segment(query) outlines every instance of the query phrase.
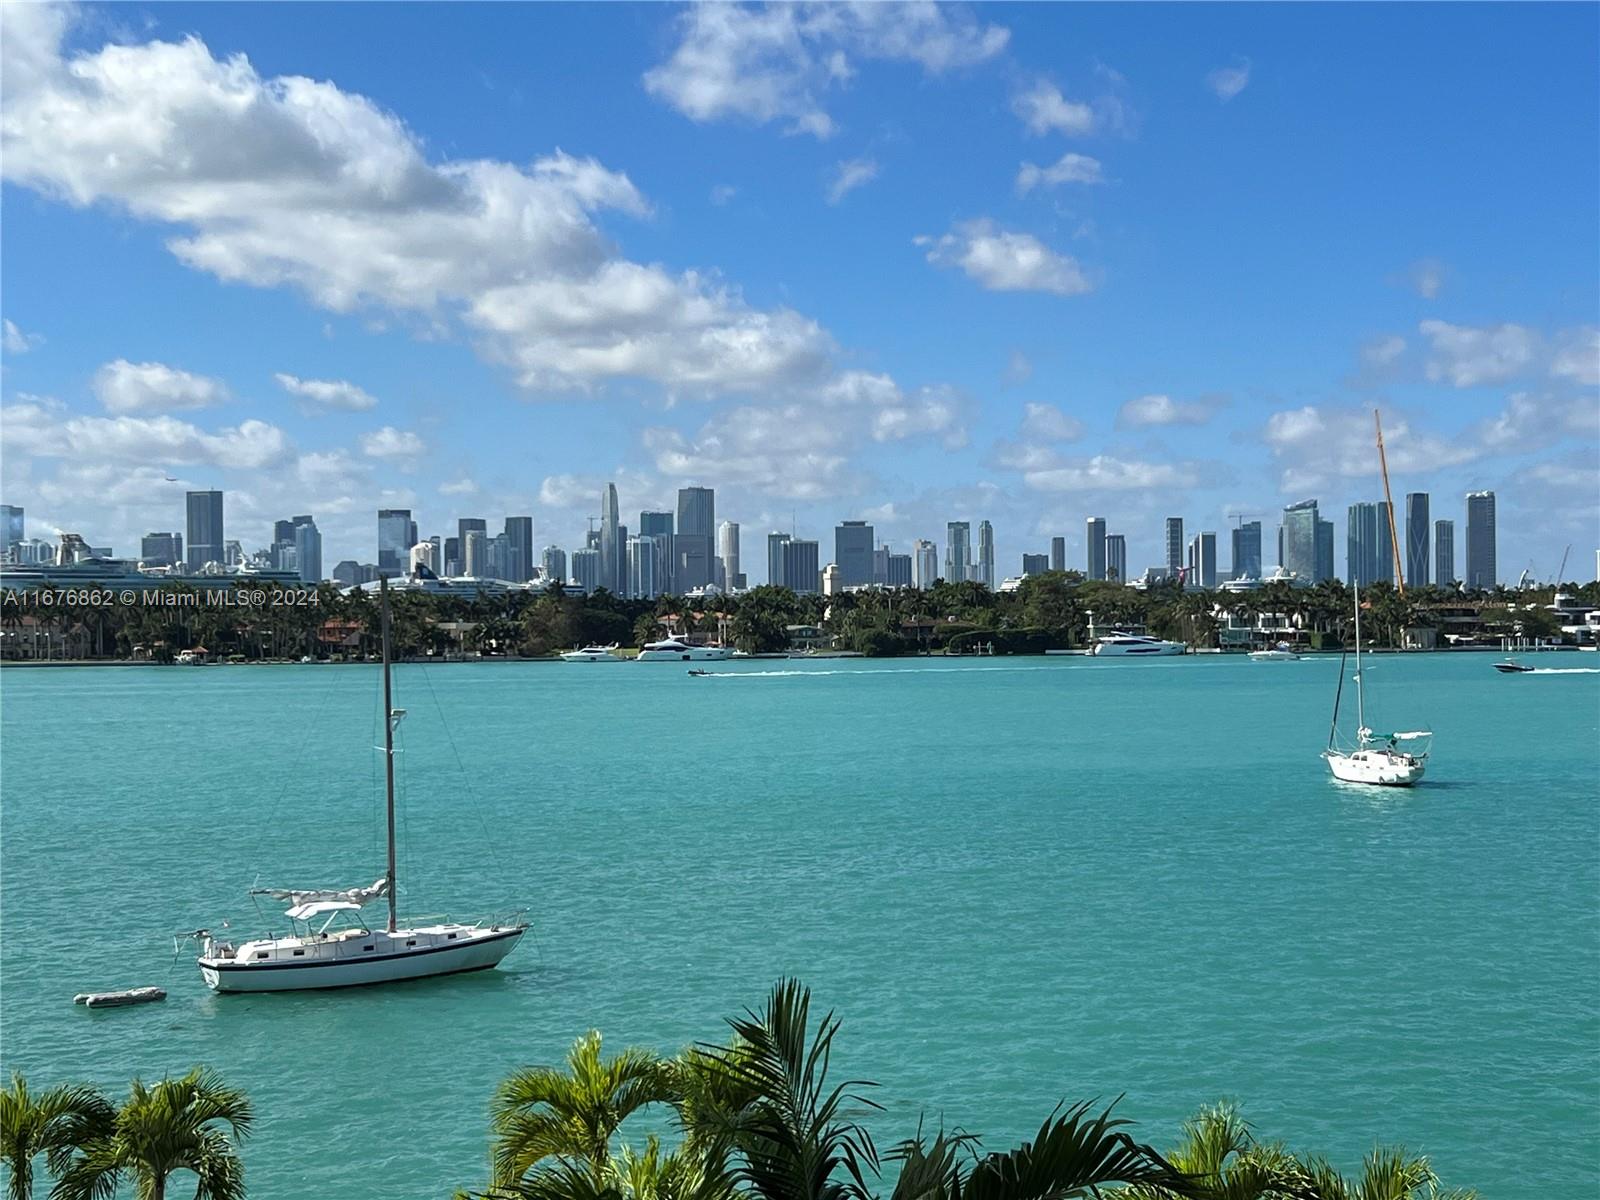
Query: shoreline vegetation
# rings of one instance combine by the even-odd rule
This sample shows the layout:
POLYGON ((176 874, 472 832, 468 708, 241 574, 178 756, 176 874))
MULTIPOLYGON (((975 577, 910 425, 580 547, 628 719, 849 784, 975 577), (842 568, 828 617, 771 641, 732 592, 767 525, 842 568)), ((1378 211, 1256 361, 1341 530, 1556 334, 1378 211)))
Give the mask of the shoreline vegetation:
MULTIPOLYGON (((1115 583, 1084 580, 1077 572, 1048 572, 1026 578, 1013 592, 994 592, 974 582, 816 596, 765 585, 737 595, 627 599, 602 590, 587 594, 560 588, 467 598, 404 590, 392 592, 395 650, 401 659, 479 658, 540 659, 583 645, 635 647, 668 635, 723 642, 751 654, 782 653, 794 648, 797 632, 807 643, 871 657, 928 654, 1030 654, 1087 648, 1091 629, 1136 628, 1201 649, 1246 650, 1288 639, 1300 650, 1337 650, 1348 644, 1354 619, 1352 592, 1336 580, 1301 589, 1279 581, 1248 592, 1185 590, 1174 584, 1141 590, 1115 583)), ((324 584, 310 592, 239 589, 254 602, 223 603, 181 587, 172 590, 177 602, 131 605, 72 590, 6 593, 0 606, 0 661, 8 663, 173 663, 184 651, 201 651, 210 662, 367 661, 377 655, 378 614, 375 596, 324 584)), ((1549 610, 1557 587, 1461 593, 1439 588, 1397 589, 1377 582, 1362 591, 1365 641, 1374 648, 1426 648, 1458 637, 1457 648, 1499 648, 1502 642, 1560 639, 1560 623, 1549 610)), ((1600 606, 1600 583, 1560 586, 1583 603, 1600 606)))
MULTIPOLYGON (((1033 1139, 1011 1149, 991 1149, 977 1133, 918 1125, 905 1139, 881 1150, 861 1120, 882 1107, 872 1099, 874 1082, 829 1078, 840 1020, 831 1012, 812 1022, 809 989, 796 980, 780 980, 762 1005, 726 1022, 731 1034, 723 1043, 700 1043, 670 1058, 636 1047, 606 1058, 598 1031, 576 1040, 563 1065, 519 1068, 500 1084, 490 1104, 488 1184, 456 1190, 453 1200, 1067 1200, 1088 1196, 1117 1200, 1476 1200, 1473 1190, 1444 1190, 1427 1159, 1396 1148, 1374 1148, 1355 1177, 1342 1176, 1326 1159, 1260 1140, 1231 1103, 1207 1107, 1182 1125, 1178 1144, 1164 1152, 1134 1138, 1131 1122, 1115 1114, 1120 1101, 1063 1103, 1045 1117, 1033 1139), (629 1119, 646 1112, 668 1117, 678 1139, 674 1146, 652 1133, 641 1146, 622 1140, 629 1119)), ((126 1102, 115 1104, 91 1087, 65 1084, 35 1095, 19 1073, 0 1095, 0 1150, 10 1200, 30 1200, 37 1158, 54 1178, 50 1200, 112 1198, 125 1183, 154 1200, 193 1184, 196 1200, 239 1200, 247 1194, 239 1150, 257 1118, 246 1093, 198 1067, 181 1079, 132 1084, 126 1102)))

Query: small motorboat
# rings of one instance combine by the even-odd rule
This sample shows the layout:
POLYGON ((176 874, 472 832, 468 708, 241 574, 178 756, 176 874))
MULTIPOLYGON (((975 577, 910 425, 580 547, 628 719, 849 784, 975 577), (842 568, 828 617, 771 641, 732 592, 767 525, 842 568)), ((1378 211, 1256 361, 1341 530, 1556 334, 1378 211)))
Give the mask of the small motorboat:
POLYGON ((704 669, 695 668, 688 670, 687 674, 691 676, 707 676, 713 673, 704 669))
POLYGON ((1519 663, 1514 659, 1508 658, 1507 660, 1492 664, 1497 672, 1509 674, 1516 673, 1529 673, 1535 671, 1534 667, 1519 663))
POLYGON ((1250 652, 1248 656, 1252 661, 1299 661, 1301 656, 1293 650, 1287 642, 1280 641, 1273 647, 1250 652))

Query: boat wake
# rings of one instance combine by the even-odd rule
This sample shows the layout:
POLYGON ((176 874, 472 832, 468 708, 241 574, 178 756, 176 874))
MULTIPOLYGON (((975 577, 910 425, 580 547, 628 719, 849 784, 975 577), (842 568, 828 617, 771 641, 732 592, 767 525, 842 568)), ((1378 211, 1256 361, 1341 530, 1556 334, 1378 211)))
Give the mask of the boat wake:
POLYGON ((1549 675, 1592 674, 1600 674, 1600 668, 1535 668, 1530 672, 1526 673, 1549 675))
POLYGON ((816 678, 833 676, 900 675, 924 673, 953 673, 1018 672, 1054 670, 1058 668, 1039 666, 985 666, 979 667, 868 668, 862 669, 794 669, 749 671, 745 670, 726 670, 709 672, 707 677, 734 679, 795 677, 816 678))

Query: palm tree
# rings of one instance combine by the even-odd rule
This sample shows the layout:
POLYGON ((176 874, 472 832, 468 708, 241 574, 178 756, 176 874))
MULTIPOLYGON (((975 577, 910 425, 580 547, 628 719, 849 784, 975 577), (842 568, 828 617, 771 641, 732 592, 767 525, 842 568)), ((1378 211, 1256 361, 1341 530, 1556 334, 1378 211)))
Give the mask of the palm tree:
POLYGON ((608 1060, 601 1057, 601 1034, 592 1030, 572 1044, 565 1069, 543 1066, 523 1068, 502 1083, 493 1102, 492 1126, 494 1130, 493 1176, 496 1187, 514 1188, 527 1180, 530 1171, 549 1158, 585 1172, 593 1187, 604 1188, 610 1157, 610 1142, 625 1119, 646 1106, 670 1101, 674 1095, 672 1069, 651 1051, 631 1048, 608 1060))
POLYGON ((234 1147, 249 1135, 253 1119, 252 1105, 242 1090, 226 1085, 214 1071, 198 1068, 178 1080, 165 1079, 149 1088, 136 1078, 106 1132, 83 1143, 80 1154, 51 1194, 66 1200, 94 1200, 114 1194, 123 1177, 132 1176, 140 1198, 163 1200, 169 1178, 176 1172, 187 1171, 197 1176, 196 1200, 239 1200, 244 1194, 242 1168, 234 1147))
POLYGON ((68 1170, 74 1149, 108 1132, 114 1109, 100 1093, 86 1086, 59 1085, 35 1097, 30 1094, 22 1074, 14 1071, 10 1087, 0 1091, 0 1158, 9 1170, 7 1193, 9 1200, 27 1200, 32 1194, 34 1158, 43 1153, 50 1172, 59 1177, 68 1170))
POLYGON ((1360 1179, 1348 1181, 1321 1158, 1311 1158, 1304 1163, 1305 1187, 1299 1194, 1310 1200, 1475 1200, 1477 1192, 1469 1190, 1440 1191, 1438 1179, 1426 1157, 1409 1157, 1402 1148, 1378 1148, 1367 1154, 1360 1179))
MULTIPOLYGON (((1182 1126, 1183 1141, 1167 1155, 1168 1161, 1187 1178, 1202 1181, 1206 1194, 1220 1200, 1277 1200, 1281 1198, 1311 1198, 1307 1174, 1302 1164, 1279 1144, 1259 1144, 1234 1105, 1224 1104, 1202 1110, 1182 1126)), ((1116 1195, 1123 1200, 1166 1200, 1179 1194, 1157 1183, 1120 1190, 1116 1195)))

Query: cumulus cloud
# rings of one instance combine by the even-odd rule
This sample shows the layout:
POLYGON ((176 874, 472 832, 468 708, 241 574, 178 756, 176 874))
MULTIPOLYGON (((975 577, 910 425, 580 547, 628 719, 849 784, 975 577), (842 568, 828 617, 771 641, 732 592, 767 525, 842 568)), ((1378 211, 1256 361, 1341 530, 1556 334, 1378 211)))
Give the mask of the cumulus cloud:
POLYGON ((966 10, 920 0, 902 4, 700 4, 689 7, 677 20, 681 39, 667 61, 646 72, 643 83, 649 93, 695 121, 707 122, 733 118, 757 124, 783 122, 787 131, 827 138, 836 128, 821 99, 830 89, 844 85, 856 73, 856 59, 914 62, 929 76, 980 63, 999 55, 1010 35, 1003 26, 980 24, 966 10))
POLYGON ((1037 469, 1023 470, 1024 483, 1033 490, 1044 492, 1126 491, 1154 488, 1180 488, 1194 486, 1198 481, 1198 471, 1192 464, 1162 463, 1120 459, 1107 455, 1097 455, 1090 458, 1037 469))
POLYGON ((1013 110, 1031 134, 1040 135, 1057 132, 1077 137, 1095 132, 1097 122, 1095 110, 1090 104, 1066 99, 1058 87, 1047 79, 1040 78, 1029 87, 1017 93, 1012 100, 1013 110))
POLYGON ((661 474, 672 478, 716 480, 719 486, 747 487, 761 494, 792 500, 816 500, 854 493, 860 485, 850 474, 842 432, 836 424, 820 419, 811 407, 798 404, 774 406, 741 406, 711 419, 693 437, 665 427, 644 430, 643 442, 661 474))
POLYGON ((1550 368, 1551 375, 1589 387, 1600 386, 1600 328, 1588 327, 1567 332, 1560 340, 1550 368))
MULTIPOLYGON (((815 322, 784 309, 752 310, 733 287, 711 277, 623 260, 595 222, 607 210, 645 218, 650 207, 626 175, 556 149, 525 167, 488 159, 432 161, 400 118, 331 83, 296 76, 262 77, 242 54, 219 60, 199 39, 112 45, 70 54, 62 49, 70 12, 47 5, 7 9, 0 114, 4 179, 83 206, 102 202, 176 229, 166 245, 183 263, 227 281, 297 289, 322 308, 340 312, 377 309, 436 335, 443 322, 460 319, 492 360, 508 363, 528 388, 585 388, 615 378, 636 378, 674 388, 722 389, 778 386, 813 372, 832 344, 815 322)), ((897 28, 922 28, 926 36, 895 51, 933 66, 962 58, 957 46, 941 52, 927 19, 901 21, 886 13, 803 19, 853 22, 894 47, 897 28)), ((692 10, 689 20, 723 20, 708 10, 692 10)))
POLYGON ((1408 267, 1404 277, 1405 283, 1421 297, 1425 299, 1435 299, 1442 291, 1448 270, 1441 261, 1431 258, 1417 260, 1408 267))
POLYGON ((874 180, 879 175, 879 163, 869 158, 858 158, 839 162, 835 165, 827 193, 827 200, 830 205, 838 205, 849 192, 874 180))
POLYGON ((384 459, 417 459, 425 453, 426 445, 422 438, 413 432, 400 430, 390 426, 385 426, 374 432, 361 436, 360 443, 363 453, 370 457, 384 459))
POLYGON ((1080 438, 1084 431, 1082 422, 1066 414, 1056 406, 1042 403, 1027 403, 1019 431, 1023 437, 1049 442, 1071 441, 1080 438))
POLYGON ((303 379, 288 373, 275 373, 274 378, 285 391, 301 399, 306 410, 313 413, 324 410, 365 411, 376 407, 378 403, 376 398, 358 386, 347 381, 303 379))
POLYGON ((1095 158, 1075 153, 1067 153, 1055 163, 1048 166, 1042 166, 1029 162, 1022 163, 1016 181, 1016 189, 1021 194, 1026 194, 1036 187, 1053 187, 1069 183, 1100 184, 1105 182, 1101 163, 1095 158))
POLYGON ((938 237, 921 236, 914 243, 927 248, 927 261, 939 267, 958 267, 988 291, 1046 291, 1061 295, 1075 295, 1092 291, 1093 285, 1074 258, 1056 253, 1030 234, 1005 231, 988 218, 959 223, 950 232, 938 237))
POLYGON ((1002 375, 1002 381, 1008 385, 1018 385, 1028 382, 1033 374, 1033 363, 1022 350, 1014 348, 1009 352, 1005 369, 1002 375))
POLYGON ((108 412, 121 414, 199 409, 222 403, 228 399, 228 390, 222 380, 194 374, 156 362, 132 363, 124 359, 118 359, 102 366, 95 374, 92 385, 96 395, 108 412))
POLYGON ((147 465, 153 462, 245 469, 256 469, 281 465, 293 458, 293 445, 280 428, 255 419, 212 433, 171 416, 67 416, 58 404, 38 399, 6 405, 0 431, 8 450, 27 455, 92 462, 147 465))
POLYGON ((907 392, 888 374, 848 371, 839 375, 820 390, 817 397, 826 408, 854 410, 834 416, 834 423, 863 422, 865 432, 878 442, 894 442, 922 436, 938 437, 949 449, 967 444, 967 432, 963 419, 967 405, 963 397, 953 389, 940 386, 927 386, 907 392))
POLYGON ((25 333, 7 317, 3 322, 3 337, 0 337, 0 344, 6 353, 16 355, 25 353, 43 342, 42 335, 25 333))
POLYGON ((1123 428, 1141 428, 1177 425, 1200 425, 1208 421, 1222 402, 1220 397, 1206 397, 1190 402, 1178 402, 1164 394, 1149 394, 1131 400, 1122 405, 1117 415, 1117 424, 1123 428))
MULTIPOLYGON (((1285 493, 1301 493, 1347 478, 1376 478, 1379 467, 1370 408, 1326 410, 1314 405, 1271 413, 1263 432, 1263 441, 1282 465, 1280 484, 1285 493)), ((1480 456, 1481 448, 1466 441, 1440 438, 1417 431, 1405 415, 1386 410, 1384 432, 1387 461, 1391 474, 1418 474, 1469 462, 1480 456)))
POLYGON ((1246 88, 1250 80, 1251 65, 1248 59, 1244 59, 1234 65, 1216 69, 1206 76, 1206 85, 1221 101, 1226 102, 1234 98, 1246 88))
POLYGON ((1441 320, 1424 320, 1418 330, 1429 339, 1429 355, 1425 370, 1428 380, 1447 382, 1457 387, 1472 387, 1506 382, 1526 372, 1542 352, 1542 342, 1537 332, 1520 325, 1507 323, 1491 327, 1477 328, 1450 324, 1441 320))
POLYGON ((469 478, 442 483, 438 488, 439 493, 443 495, 473 495, 479 491, 478 484, 469 478))

